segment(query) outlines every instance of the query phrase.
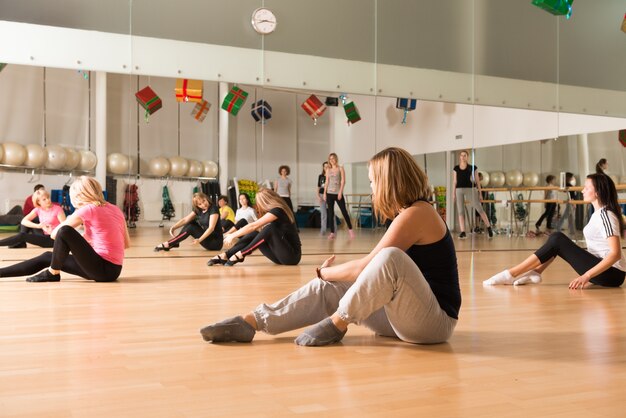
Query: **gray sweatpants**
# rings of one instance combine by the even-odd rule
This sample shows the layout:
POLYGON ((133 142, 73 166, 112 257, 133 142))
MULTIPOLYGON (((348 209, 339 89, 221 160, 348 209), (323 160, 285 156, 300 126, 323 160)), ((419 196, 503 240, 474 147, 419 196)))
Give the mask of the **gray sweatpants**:
POLYGON ((464 216, 464 206, 466 201, 470 202, 469 203, 470 209, 470 216, 474 216, 473 215, 470 208, 474 208, 481 216, 484 214, 484 210, 482 206, 477 188, 456 188, 456 204, 459 217, 460 216, 464 216))
POLYGON ((376 255, 354 282, 329 282, 316 278, 281 300, 271 305, 261 304, 255 309, 254 314, 259 330, 272 334, 276 334, 314 324, 336 312, 347 322, 363 325, 380 335, 397 337, 406 342, 427 344, 444 342, 449 339, 458 321, 449 316, 442 310, 422 273, 405 252, 397 248, 385 248, 376 255))

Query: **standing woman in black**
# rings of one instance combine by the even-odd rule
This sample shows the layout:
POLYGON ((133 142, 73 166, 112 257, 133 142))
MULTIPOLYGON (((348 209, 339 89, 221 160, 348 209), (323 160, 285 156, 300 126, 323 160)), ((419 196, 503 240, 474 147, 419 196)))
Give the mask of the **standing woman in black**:
POLYGON ((470 203, 470 214, 473 207, 476 210, 487 227, 489 239, 493 237, 493 232, 491 228, 489 220, 482 207, 480 199, 480 182, 474 182, 474 175, 477 171, 477 167, 468 164, 468 151, 462 150, 459 155, 459 164, 454 167, 453 176, 453 197, 456 201, 459 223, 461 231, 459 238, 466 239, 465 224, 465 217, 464 212, 466 198, 470 203))
POLYGON ((168 251, 172 248, 179 247, 181 241, 185 240, 190 236, 194 238, 193 244, 199 244, 207 250, 221 250, 223 243, 223 235, 221 226, 219 221, 220 217, 219 210, 216 205, 212 204, 206 194, 200 192, 193 194, 192 203, 193 211, 186 216, 175 223, 169 230, 172 239, 164 242, 155 247, 154 251, 168 251), (181 232, 175 235, 174 231, 182 226, 181 232))
POLYGON ((216 256, 208 261, 209 266, 217 264, 231 266, 244 260, 246 256, 259 249, 263 255, 276 264, 283 265, 297 265, 301 258, 301 242, 297 230, 293 213, 282 198, 273 190, 261 188, 256 196, 256 203, 259 219, 228 235, 224 240, 224 244, 228 247, 235 238, 242 237, 231 249, 216 256))

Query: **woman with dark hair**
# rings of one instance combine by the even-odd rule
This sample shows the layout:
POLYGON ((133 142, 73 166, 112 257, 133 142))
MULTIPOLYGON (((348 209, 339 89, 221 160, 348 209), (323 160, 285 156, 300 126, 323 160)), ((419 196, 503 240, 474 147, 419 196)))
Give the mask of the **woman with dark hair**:
POLYGON ((280 197, 284 199, 287 205, 293 213, 294 212, 293 205, 291 198, 291 190, 292 182, 289 178, 290 171, 290 167, 287 165, 281 165, 278 170, 279 175, 280 177, 275 181, 274 186, 274 190, 280 197))
POLYGON ((374 156, 368 164, 373 203, 379 220, 394 220, 374 249, 366 256, 333 267, 334 255, 327 259, 316 271, 316 278, 275 304, 262 304, 247 314, 230 318, 203 328, 201 332, 204 340, 216 342, 250 342, 257 331, 275 334, 315 324, 301 333, 295 341, 297 345, 314 346, 327 345, 341 341, 347 331, 349 324, 363 324, 379 335, 395 337, 407 342, 425 344, 440 343, 449 339, 456 325, 461 304, 456 255, 453 240, 446 225, 428 200, 431 194, 425 173, 419 168, 409 153, 399 148, 387 148, 374 156))
POLYGON ((562 257, 579 275, 568 284, 570 289, 581 289, 596 285, 608 287, 618 287, 623 284, 626 273, 626 259, 621 249, 621 235, 624 228, 624 224, 615 186, 612 180, 607 175, 595 173, 587 176, 583 190, 583 198, 594 206, 594 213, 583 231, 587 245, 587 250, 580 248, 566 236, 559 232, 552 233, 543 246, 521 263, 512 268, 503 271, 484 281, 483 285, 498 285, 509 284, 518 285, 541 282, 541 274, 557 256, 562 257))
POLYGON ((207 195, 201 192, 193 194, 192 204, 193 211, 183 218, 178 221, 171 227, 169 231, 171 239, 160 244, 154 248, 154 252, 163 251, 170 251, 171 248, 179 247, 181 242, 191 236, 195 238, 192 244, 199 244, 204 248, 208 250, 221 250, 223 243, 223 234, 220 222, 220 215, 217 206, 211 203, 207 195), (181 232, 175 235, 175 231, 182 226, 181 232))
POLYGON ((596 173, 601 174, 608 174, 608 163, 606 158, 601 158, 596 165, 596 173))
POLYGON ((257 249, 274 263, 281 265, 297 265, 301 258, 301 243, 295 223, 295 216, 281 197, 272 190, 263 188, 256 194, 256 203, 260 218, 255 221, 228 235, 224 240, 224 244, 227 248, 232 244, 235 238, 242 238, 227 251, 217 255, 208 261, 207 265, 220 265, 231 266, 244 261, 245 257, 257 249))
POLYGON ((257 215, 255 210, 252 206, 249 196, 245 193, 239 193, 239 200, 240 208, 237 209, 235 217, 235 224, 224 232, 224 238, 226 238, 226 235, 234 232, 244 227, 244 226, 257 220, 257 215))

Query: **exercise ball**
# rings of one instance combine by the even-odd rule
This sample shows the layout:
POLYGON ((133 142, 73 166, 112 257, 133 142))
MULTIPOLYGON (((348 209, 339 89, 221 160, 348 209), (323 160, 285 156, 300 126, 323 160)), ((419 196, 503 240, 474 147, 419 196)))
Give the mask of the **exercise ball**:
POLYGON ((477 174, 478 179, 480 179, 480 174, 482 175, 482 179, 480 182, 481 187, 486 187, 489 185, 490 177, 489 173, 482 171, 478 171, 477 174))
POLYGON ((537 173, 533 172, 528 172, 523 175, 523 185, 529 187, 534 187, 538 185, 539 183, 539 176, 537 173))
POLYGON ((68 170, 72 170, 76 168, 80 164, 80 160, 81 158, 80 153, 76 150, 72 148, 66 148, 66 153, 67 155, 65 164, 64 168, 68 170))
POLYGON ((131 162, 129 157, 121 153, 110 153, 107 158, 107 167, 108 171, 114 174, 126 174, 130 172, 131 162))
POLYGON ((92 151, 88 150, 79 150, 80 157, 80 161, 78 167, 81 170, 86 171, 90 171, 94 170, 97 164, 97 156, 92 151))
POLYGON ((170 162, 167 158, 163 157, 157 157, 149 160, 149 167, 150 173, 156 176, 160 176, 162 177, 167 175, 170 171, 171 166, 170 162))
POLYGON ((505 177, 504 173, 500 172, 492 172, 490 176, 490 185, 493 187, 500 187, 504 186, 505 182, 505 177))
POLYGON ((196 160, 189 160, 189 168, 186 174, 186 176, 191 177, 198 177, 202 176, 204 170, 204 166, 203 165, 200 161, 196 160))
POLYGON ((179 156, 169 158, 170 164, 170 175, 175 177, 179 177, 183 176, 187 173, 189 169, 189 165, 188 161, 184 158, 179 156))
POLYGON ((47 160, 44 167, 51 169, 58 169, 56 170, 62 169, 65 165, 67 154, 65 148, 57 145, 53 145, 46 147, 48 156, 47 160))
POLYGON ((521 185, 523 181, 523 174, 518 170, 511 170, 506 173, 506 184, 511 187, 517 187, 521 185))
POLYGON ((208 177, 213 178, 217 177, 218 173, 218 164, 214 162, 209 160, 203 162, 203 168, 204 166, 203 175, 204 177, 208 177))
POLYGON ((42 167, 46 162, 48 158, 47 152, 43 146, 36 144, 28 144, 26 147, 27 157, 24 163, 27 167, 36 168, 42 167))
POLYGON ((27 157, 27 153, 26 148, 22 145, 17 143, 11 142, 5 142, 4 145, 4 154, 3 163, 9 165, 19 166, 23 165, 27 157))

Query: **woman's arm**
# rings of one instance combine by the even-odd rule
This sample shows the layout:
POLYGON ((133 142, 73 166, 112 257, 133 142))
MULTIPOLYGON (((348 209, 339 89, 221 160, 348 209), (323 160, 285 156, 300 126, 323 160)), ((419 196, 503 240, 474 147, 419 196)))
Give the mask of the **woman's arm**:
POLYGON ((44 227, 40 224, 32 222, 32 220, 37 216, 36 209, 32 209, 21 221, 21 225, 34 229, 41 229, 44 227))
POLYGON ((210 215, 209 219, 209 223, 208 227, 201 236, 193 241, 193 244, 197 244, 201 242, 209 236, 214 230, 218 223, 219 215, 215 213, 210 215))
POLYGON ((345 171, 343 166, 340 166, 339 168, 341 177, 340 186, 338 194, 338 200, 341 200, 343 195, 343 192, 345 184, 345 171))
POLYGON ((195 212, 191 212, 186 216, 178 221, 170 228, 169 232, 172 237, 175 236, 174 231, 179 228, 191 222, 196 218, 196 214, 195 212))
POLYGON ((597 264, 582 275, 570 282, 569 288, 572 289, 582 288, 585 284, 589 282, 591 278, 597 276, 610 268, 615 263, 621 259, 621 251, 620 240, 618 236, 611 236, 607 238, 609 246, 609 252, 600 263, 597 264))
POLYGON ((126 224, 124 221, 124 248, 126 249, 130 247, 130 239, 128 229, 126 224))
POLYGON ((219 210, 220 215, 220 219, 223 220, 225 220, 228 216, 228 212, 227 210, 221 211, 223 210, 219 210))
POLYGON ((452 196, 453 202, 456 198, 456 192, 457 178, 457 174, 456 170, 453 170, 453 185, 452 196))
POLYGON ((372 251, 364 257, 335 266, 330 267, 334 255, 322 265, 320 273, 321 278, 328 281, 354 281, 363 270, 380 250, 389 247, 395 247, 405 251, 414 244, 419 241, 419 234, 417 224, 429 222, 436 222, 436 219, 430 219, 430 217, 437 214, 429 207, 423 208, 415 207, 411 207, 402 211, 394 220, 385 234, 372 251))
POLYGON ((75 214, 68 216, 62 223, 60 223, 50 234, 51 239, 55 239, 57 233, 60 228, 66 225, 76 228, 83 224, 82 218, 75 214))
POLYGON ((279 179, 276 179, 274 182, 273 188, 274 192, 278 193, 278 183, 279 179))

